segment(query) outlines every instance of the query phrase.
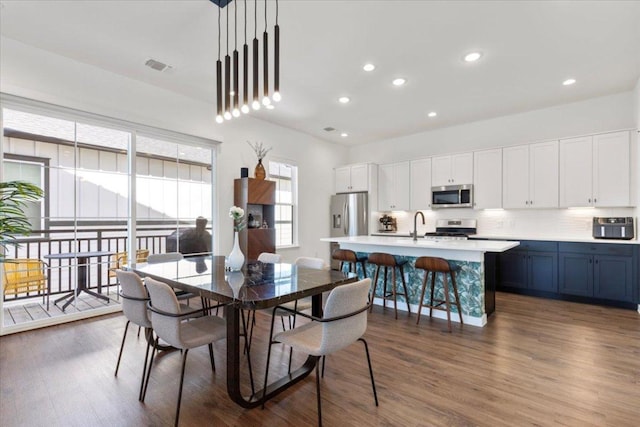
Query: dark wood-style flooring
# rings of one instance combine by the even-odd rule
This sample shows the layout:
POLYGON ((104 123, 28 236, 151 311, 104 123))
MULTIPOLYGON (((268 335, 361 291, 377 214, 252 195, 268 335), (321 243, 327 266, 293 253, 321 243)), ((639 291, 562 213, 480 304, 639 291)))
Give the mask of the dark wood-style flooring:
MULTIPOLYGON (((446 321, 423 317, 419 326, 415 326, 415 314, 394 320, 392 310, 374 309, 366 336, 370 347, 381 406, 374 406, 363 349, 359 343, 328 358, 322 386, 324 426, 638 426, 640 422, 640 315, 636 311, 538 299, 524 296, 497 294, 497 311, 485 328, 454 325, 453 334, 446 333, 446 321)), ((0 425, 6 426, 172 426, 179 378, 180 353, 166 353, 154 367, 145 405, 136 400, 146 341, 130 329, 118 378, 112 375, 125 322, 123 315, 112 315, 0 338, 0 425)), ((244 410, 226 396, 225 341, 215 346, 217 373, 211 373, 206 347, 190 351, 187 363, 181 418, 183 426, 311 426, 316 424, 315 374, 259 409, 244 410)), ((267 317, 258 314, 258 332, 252 352, 257 381, 262 381, 266 348, 267 317)), ((285 371, 288 352, 276 344, 270 372, 285 371)), ((303 355, 294 358, 300 364, 303 355)))

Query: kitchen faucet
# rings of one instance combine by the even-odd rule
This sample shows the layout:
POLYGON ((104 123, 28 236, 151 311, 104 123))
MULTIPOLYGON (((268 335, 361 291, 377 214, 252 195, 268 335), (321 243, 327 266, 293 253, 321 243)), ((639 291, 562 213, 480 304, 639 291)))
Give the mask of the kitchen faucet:
POLYGON ((417 219, 419 213, 422 217, 422 221, 423 225, 425 224, 425 219, 424 215, 422 211, 416 211, 415 215, 414 216, 414 226, 413 237, 413 241, 417 241, 417 219))

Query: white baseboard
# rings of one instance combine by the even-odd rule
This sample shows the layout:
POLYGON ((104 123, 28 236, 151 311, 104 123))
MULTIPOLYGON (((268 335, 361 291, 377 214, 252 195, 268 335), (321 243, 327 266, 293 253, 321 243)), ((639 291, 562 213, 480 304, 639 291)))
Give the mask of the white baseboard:
MULTIPOLYGON (((463 314, 463 320, 464 324, 479 327, 484 327, 487 323, 487 316, 485 312, 481 317, 475 317, 463 314)), ((433 317, 446 320, 447 316, 446 311, 437 310, 433 310, 433 317)), ((459 314, 451 312, 451 322, 459 323, 459 314)), ((406 312, 406 303, 402 302, 398 302, 398 310, 401 311, 406 312)), ((383 306, 383 302, 382 298, 375 297, 374 300, 375 305, 383 306)), ((417 313, 418 309, 418 305, 409 304, 413 314, 417 313)), ((421 312, 423 317, 425 314, 428 318, 429 313, 429 309, 424 307, 421 312)), ((387 300, 387 308, 391 308, 393 311, 393 303, 387 300)), ((640 310, 640 304, 639 306, 639 312, 640 310)))

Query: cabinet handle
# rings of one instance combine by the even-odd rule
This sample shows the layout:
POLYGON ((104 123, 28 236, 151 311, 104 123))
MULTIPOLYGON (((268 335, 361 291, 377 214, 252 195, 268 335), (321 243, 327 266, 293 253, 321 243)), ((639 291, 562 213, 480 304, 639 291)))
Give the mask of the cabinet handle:
POLYGON ((531 202, 528 204, 533 205, 533 201, 529 201, 531 202))
POLYGON ((596 259, 595 264, 598 264, 599 261, 597 260, 596 259))
POLYGON ((598 202, 597 201, 597 198, 594 198, 594 203, 598 202))
POLYGON ((592 262, 591 258, 589 261, 590 265, 592 262))
POLYGON ((588 203, 591 203, 591 198, 589 198, 588 201, 588 203))

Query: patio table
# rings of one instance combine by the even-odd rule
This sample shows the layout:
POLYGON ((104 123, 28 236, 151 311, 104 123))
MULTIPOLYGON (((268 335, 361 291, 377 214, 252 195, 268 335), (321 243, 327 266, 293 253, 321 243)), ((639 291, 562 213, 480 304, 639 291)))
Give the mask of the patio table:
POLYGON ((98 292, 95 292, 88 289, 88 284, 89 280, 88 276, 89 272, 88 263, 90 258, 100 258, 104 256, 112 255, 115 252, 107 251, 89 251, 85 252, 76 252, 51 254, 43 255, 44 258, 49 259, 55 259, 59 260, 66 259, 77 259, 77 285, 74 291, 55 300, 54 305, 68 298, 69 300, 63 305, 62 309, 63 313, 69 304, 70 305, 78 297, 81 292, 84 292, 103 300, 109 302, 109 298, 101 294, 101 287, 98 288, 98 292))
POLYGON ((261 405, 264 400, 268 400, 304 378, 315 368, 316 357, 309 356, 301 367, 268 385, 263 399, 263 390, 254 391, 252 382, 252 394, 248 397, 243 395, 240 388, 240 366, 241 310, 254 310, 268 308, 301 298, 312 296, 312 313, 316 316, 321 316, 322 300, 322 293, 340 285, 357 281, 357 277, 352 273, 347 273, 331 270, 316 270, 285 263, 277 264, 267 264, 256 261, 250 261, 241 272, 230 272, 225 269, 224 256, 208 256, 195 259, 187 258, 179 261, 156 264, 133 264, 126 267, 143 277, 149 277, 166 283, 171 286, 225 304, 225 317, 227 324, 227 392, 231 399, 242 407, 251 408, 261 405))

